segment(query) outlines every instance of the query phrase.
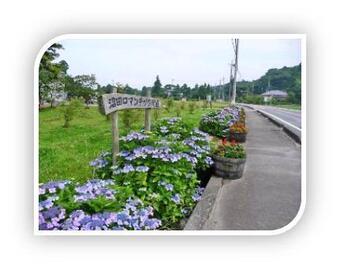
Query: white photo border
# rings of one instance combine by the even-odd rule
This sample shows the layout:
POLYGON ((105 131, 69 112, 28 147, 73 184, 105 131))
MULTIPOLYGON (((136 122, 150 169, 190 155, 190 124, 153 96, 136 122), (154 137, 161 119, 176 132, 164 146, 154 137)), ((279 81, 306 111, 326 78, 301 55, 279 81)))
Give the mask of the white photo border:
POLYGON ((250 236, 279 235, 292 229, 300 220, 304 212, 306 204, 306 135, 306 59, 306 34, 65 34, 56 37, 48 41, 40 50, 35 60, 34 67, 34 185, 34 235, 53 236, 148 236, 250 236), (40 61, 44 53, 52 44, 69 39, 233 39, 231 38, 250 39, 300 39, 301 59, 301 92, 302 96, 301 101, 302 126, 301 139, 301 198, 299 211, 293 220, 285 226, 274 230, 196 230, 194 231, 182 230, 162 231, 164 230, 148 231, 58 231, 45 231, 39 230, 38 216, 39 216, 38 200, 39 196, 39 67, 40 61))

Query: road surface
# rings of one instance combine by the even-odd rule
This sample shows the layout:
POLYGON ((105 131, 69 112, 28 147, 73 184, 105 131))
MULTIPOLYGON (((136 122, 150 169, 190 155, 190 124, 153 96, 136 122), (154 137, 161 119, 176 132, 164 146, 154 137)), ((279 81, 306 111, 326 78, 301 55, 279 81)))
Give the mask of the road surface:
POLYGON ((255 109, 258 109, 275 116, 301 129, 301 111, 296 110, 292 110, 281 108, 270 106, 255 105, 249 104, 251 105, 246 105, 252 107, 255 109))

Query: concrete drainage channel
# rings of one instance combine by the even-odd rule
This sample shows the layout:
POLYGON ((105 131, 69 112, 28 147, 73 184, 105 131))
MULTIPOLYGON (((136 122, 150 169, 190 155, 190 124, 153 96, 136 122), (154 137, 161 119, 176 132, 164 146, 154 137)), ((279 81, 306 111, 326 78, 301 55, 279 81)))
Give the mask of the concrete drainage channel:
POLYGON ((209 181, 202 197, 202 198, 196 206, 193 212, 189 218, 183 230, 203 230, 205 225, 209 219, 210 214, 213 210, 215 202, 222 187, 224 179, 212 176, 209 181))

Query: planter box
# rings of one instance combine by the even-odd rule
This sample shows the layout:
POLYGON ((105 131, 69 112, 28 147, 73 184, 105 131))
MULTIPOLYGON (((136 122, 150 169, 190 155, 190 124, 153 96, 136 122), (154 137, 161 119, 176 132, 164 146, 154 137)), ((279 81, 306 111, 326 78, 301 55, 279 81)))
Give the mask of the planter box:
POLYGON ((229 133, 229 137, 228 137, 230 141, 235 140, 235 142, 244 143, 246 140, 247 133, 229 133))
POLYGON ((215 155, 212 156, 212 157, 214 161, 214 174, 225 179, 238 179, 242 177, 245 165, 246 159, 236 159, 226 158, 215 155))

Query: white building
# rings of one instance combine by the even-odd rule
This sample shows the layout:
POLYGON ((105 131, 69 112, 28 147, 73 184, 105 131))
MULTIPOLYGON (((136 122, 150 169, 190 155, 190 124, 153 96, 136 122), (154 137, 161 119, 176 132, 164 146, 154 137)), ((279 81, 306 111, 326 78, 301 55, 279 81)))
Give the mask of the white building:
POLYGON ((274 99, 280 101, 285 100, 289 97, 288 96, 287 92, 279 90, 269 90, 271 91, 267 91, 264 93, 260 95, 263 96, 264 100, 265 103, 269 102, 274 99))

